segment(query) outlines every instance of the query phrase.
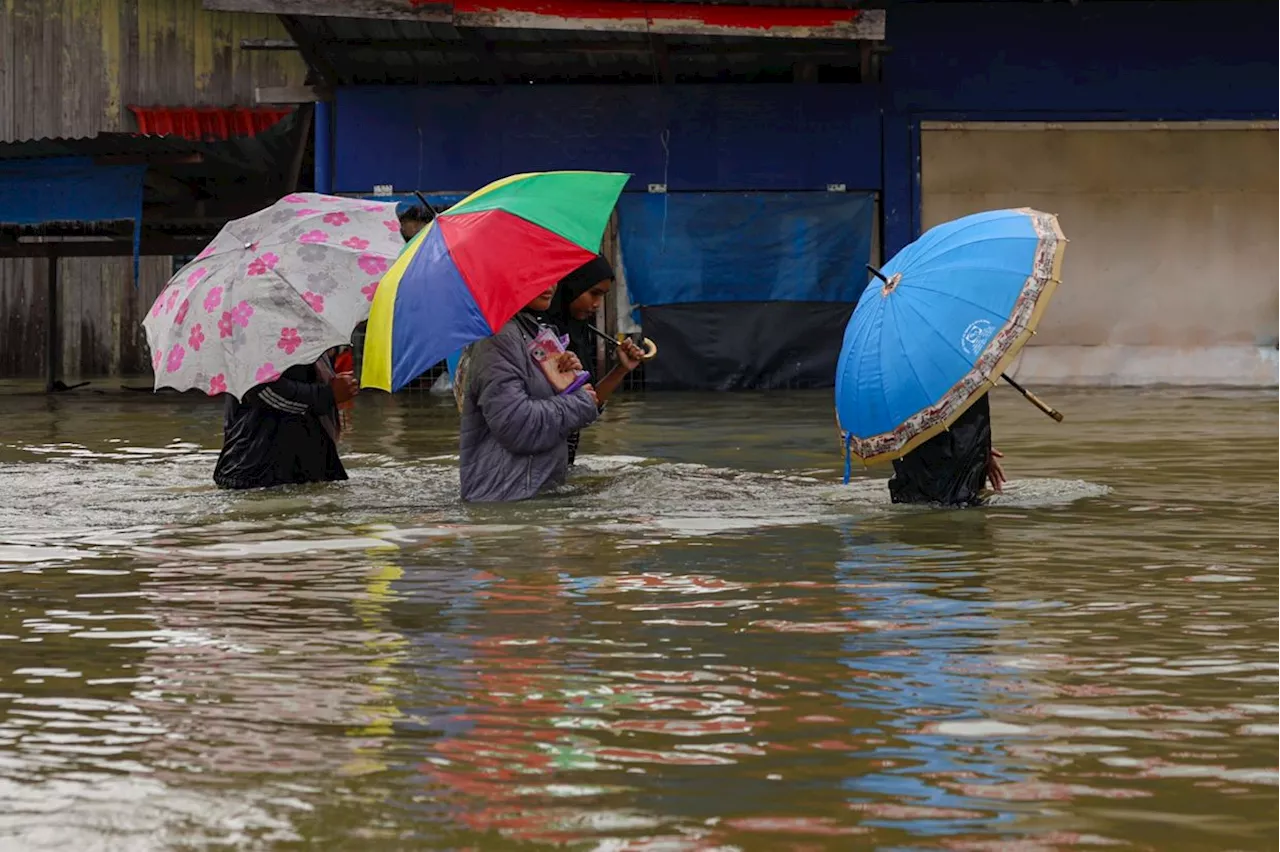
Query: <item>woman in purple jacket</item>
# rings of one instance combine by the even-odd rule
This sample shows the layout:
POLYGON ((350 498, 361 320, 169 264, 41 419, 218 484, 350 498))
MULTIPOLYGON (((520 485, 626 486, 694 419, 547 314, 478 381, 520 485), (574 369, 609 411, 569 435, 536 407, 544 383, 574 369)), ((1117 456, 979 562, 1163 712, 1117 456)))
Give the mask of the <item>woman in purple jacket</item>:
MULTIPOLYGON (((595 390, 588 384, 571 393, 559 396, 528 350, 541 327, 535 317, 548 309, 556 291, 554 285, 538 296, 496 334, 469 346, 467 373, 459 378, 464 383, 460 437, 461 497, 466 502, 505 502, 527 499, 564 482, 568 467, 568 437, 596 420, 598 414, 595 390)), ((582 368, 577 358, 568 352, 561 356, 560 368, 566 372, 582 368)))

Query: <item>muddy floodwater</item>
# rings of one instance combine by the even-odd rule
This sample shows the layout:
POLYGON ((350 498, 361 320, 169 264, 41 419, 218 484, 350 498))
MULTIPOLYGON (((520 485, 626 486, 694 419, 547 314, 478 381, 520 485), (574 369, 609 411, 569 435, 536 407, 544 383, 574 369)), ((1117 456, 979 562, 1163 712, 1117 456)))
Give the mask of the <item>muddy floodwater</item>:
POLYGON ((847 850, 1275 850, 1277 831, 1277 405, 1275 394, 1198 391, 1047 391, 1068 420, 1056 425, 1006 389, 993 397, 995 433, 1012 485, 987 509, 948 512, 891 507, 879 468, 844 486, 829 392, 621 397, 584 439, 582 467, 565 493, 516 506, 467 507, 457 502, 456 415, 451 398, 362 396, 345 450, 350 483, 249 494, 218 493, 209 479, 221 435, 220 404, 197 398, 87 389, 64 395, 0 395, 0 850, 400 850, 537 848, 553 844, 596 850, 847 850))

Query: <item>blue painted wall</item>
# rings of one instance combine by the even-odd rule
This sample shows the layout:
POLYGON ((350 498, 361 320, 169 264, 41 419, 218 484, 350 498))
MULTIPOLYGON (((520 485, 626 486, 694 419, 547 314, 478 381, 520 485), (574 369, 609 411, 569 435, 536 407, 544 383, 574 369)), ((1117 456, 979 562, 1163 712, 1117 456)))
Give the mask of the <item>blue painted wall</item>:
POLYGON ((365 87, 339 90, 337 102, 335 189, 345 192, 369 192, 377 184, 433 190, 471 190, 505 175, 522 171, 573 168, 632 172, 631 190, 644 190, 649 183, 666 183, 671 191, 824 189, 830 183, 845 183, 851 190, 880 188, 880 129, 876 88, 856 86, 538 86, 495 87, 439 86, 425 88, 365 87))
POLYGON ((823 189, 829 182, 881 193, 885 253, 892 254, 920 232, 920 120, 1146 120, 1275 119, 1277 115, 1277 4, 1260 0, 1208 0, 1204 2, 1085 2, 1078 4, 1036 2, 891 4, 882 84, 873 86, 555 86, 364 88, 339 90, 335 124, 334 190, 367 193, 376 184, 440 191, 470 190, 511 172, 570 167, 634 172, 631 190, 643 190, 648 183, 667 183, 671 191, 823 189))
POLYGON ((882 67, 890 111, 980 117, 1011 113, 1049 117, 1140 120, 1274 118, 1277 110, 1277 3, 1254 0, 1209 0, 1205 2, 1089 2, 1079 3, 920 3, 891 8, 887 15, 887 40, 892 49, 882 67))

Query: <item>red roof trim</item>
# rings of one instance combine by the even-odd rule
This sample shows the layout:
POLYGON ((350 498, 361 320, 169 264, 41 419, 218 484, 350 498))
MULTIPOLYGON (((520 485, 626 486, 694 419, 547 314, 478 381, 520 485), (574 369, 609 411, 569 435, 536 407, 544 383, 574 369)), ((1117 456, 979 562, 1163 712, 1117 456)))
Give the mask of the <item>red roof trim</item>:
POLYGON ((127 108, 134 114, 138 124, 138 132, 143 135, 175 136, 194 141, 224 140, 235 137, 255 136, 273 126, 293 112, 293 108, 265 107, 148 107, 131 105, 127 108))

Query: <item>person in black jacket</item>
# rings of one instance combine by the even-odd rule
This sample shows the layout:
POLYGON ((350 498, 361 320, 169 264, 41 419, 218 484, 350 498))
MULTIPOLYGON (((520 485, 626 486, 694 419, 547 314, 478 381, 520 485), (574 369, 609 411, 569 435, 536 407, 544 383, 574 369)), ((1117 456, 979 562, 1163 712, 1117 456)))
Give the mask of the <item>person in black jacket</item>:
POLYGON ((983 490, 989 482, 994 492, 1001 492, 1006 478, 999 460, 1004 454, 993 448, 989 400, 985 394, 957 419, 948 430, 943 431, 900 459, 894 460, 894 476, 888 481, 892 503, 921 503, 948 506, 978 506, 984 502, 983 490))
POLYGON ((358 385, 350 373, 335 374, 328 354, 314 364, 291 367, 273 382, 252 388, 240 401, 227 394, 224 412, 224 444, 214 471, 214 483, 225 489, 254 489, 290 484, 347 480, 347 475, 337 452, 339 429, 338 406, 358 394, 358 385))

